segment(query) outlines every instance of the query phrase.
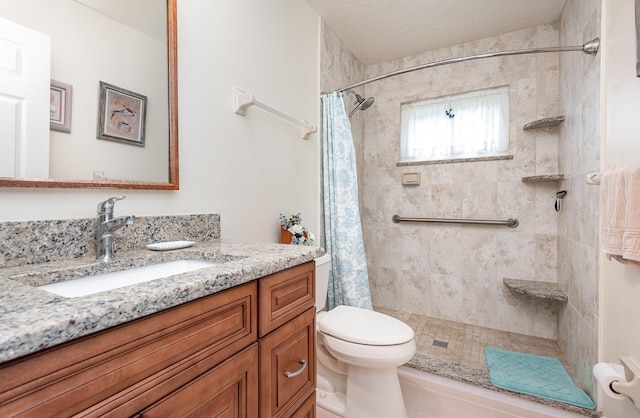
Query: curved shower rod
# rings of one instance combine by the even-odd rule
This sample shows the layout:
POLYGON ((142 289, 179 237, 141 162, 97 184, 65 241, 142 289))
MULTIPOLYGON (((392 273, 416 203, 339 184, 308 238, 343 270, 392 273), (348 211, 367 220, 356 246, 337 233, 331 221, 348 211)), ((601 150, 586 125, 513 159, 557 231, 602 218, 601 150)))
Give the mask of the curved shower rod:
POLYGON ((344 92, 360 86, 387 78, 423 69, 467 61, 482 59, 487 58, 538 53, 561 52, 580 51, 595 56, 598 52, 600 44, 599 38, 595 38, 581 46, 570 46, 550 47, 536 48, 508 51, 488 53, 464 57, 454 58, 416 66, 391 72, 370 78, 366 80, 349 85, 333 91, 334 92, 344 92))

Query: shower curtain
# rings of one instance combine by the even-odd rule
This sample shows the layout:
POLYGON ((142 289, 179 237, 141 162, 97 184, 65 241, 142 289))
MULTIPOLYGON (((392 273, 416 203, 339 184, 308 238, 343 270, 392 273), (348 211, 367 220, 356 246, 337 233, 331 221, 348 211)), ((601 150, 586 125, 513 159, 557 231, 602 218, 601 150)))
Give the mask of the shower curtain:
POLYGON ((355 153, 350 124, 341 93, 335 92, 323 97, 323 177, 325 249, 331 256, 331 264, 327 305, 330 310, 339 305, 345 305, 372 309, 366 260, 365 255, 359 208, 355 153))

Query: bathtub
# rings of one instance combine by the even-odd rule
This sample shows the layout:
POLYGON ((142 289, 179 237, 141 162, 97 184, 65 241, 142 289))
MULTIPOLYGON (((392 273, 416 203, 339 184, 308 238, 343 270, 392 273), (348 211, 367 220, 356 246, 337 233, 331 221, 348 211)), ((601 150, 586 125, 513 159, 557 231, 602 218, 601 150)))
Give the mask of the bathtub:
MULTIPOLYGON (((402 389, 409 418, 557 418, 584 418, 584 415, 558 409, 549 406, 460 382, 403 366, 398 369, 402 389)), ((341 418, 318 407, 316 418, 341 418)))
POLYGON ((403 366, 398 369, 402 389, 409 418, 492 418, 496 417, 505 418, 584 418, 584 415, 558 409, 528 400, 510 396, 506 394, 460 382, 403 366))

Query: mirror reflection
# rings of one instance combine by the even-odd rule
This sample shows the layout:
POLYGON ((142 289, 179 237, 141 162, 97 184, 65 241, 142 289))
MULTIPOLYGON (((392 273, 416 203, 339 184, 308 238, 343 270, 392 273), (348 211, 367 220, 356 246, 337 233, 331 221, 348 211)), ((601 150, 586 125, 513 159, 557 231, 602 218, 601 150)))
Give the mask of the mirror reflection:
POLYGON ((175 0, 0 0, 0 89, 0 119, 12 122, 0 129, 0 185, 6 185, 8 179, 45 179, 67 183, 90 183, 79 187, 109 183, 117 188, 117 183, 171 183, 169 164, 171 158, 170 149, 177 149, 176 143, 170 147, 171 131, 177 133, 175 126, 170 129, 171 109, 169 86, 173 83, 169 78, 167 25, 168 5, 175 7, 175 0), (24 76, 24 69, 36 70, 24 76), (15 81, 21 79, 29 80, 23 83, 15 81))

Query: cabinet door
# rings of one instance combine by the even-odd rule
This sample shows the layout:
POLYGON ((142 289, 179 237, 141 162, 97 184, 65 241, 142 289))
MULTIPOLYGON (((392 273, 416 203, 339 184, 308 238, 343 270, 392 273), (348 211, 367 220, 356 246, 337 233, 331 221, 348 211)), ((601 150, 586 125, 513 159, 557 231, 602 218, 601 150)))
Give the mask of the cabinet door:
POLYGON ((0 416, 43 417, 68 417, 81 412, 83 416, 96 417, 117 410, 114 416, 126 416, 156 401, 205 371, 210 369, 257 340, 257 285, 252 282, 113 328, 0 365, 0 416), (156 398, 148 397, 151 392, 156 398))
POLYGON ((244 351, 236 355, 224 363, 193 380, 176 391, 138 414, 134 415, 135 418, 169 418, 173 417, 232 418, 256 418, 258 414, 258 370, 257 366, 258 354, 258 347, 256 343, 244 351))
POLYGON ((260 412, 262 418, 283 417, 299 407, 315 389, 316 383, 315 356, 315 308, 313 307, 303 314, 288 323, 267 336, 260 343, 260 412))

